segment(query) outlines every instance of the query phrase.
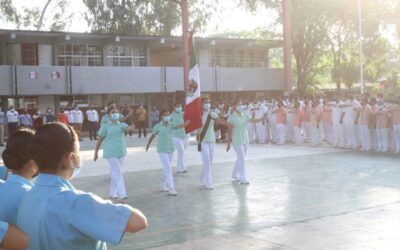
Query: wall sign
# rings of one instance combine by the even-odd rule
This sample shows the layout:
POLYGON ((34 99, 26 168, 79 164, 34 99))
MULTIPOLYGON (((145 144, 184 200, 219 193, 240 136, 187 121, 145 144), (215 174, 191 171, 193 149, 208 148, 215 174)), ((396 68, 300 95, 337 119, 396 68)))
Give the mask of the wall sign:
POLYGON ((39 75, 39 73, 34 71, 30 71, 29 74, 29 78, 32 79, 38 79, 39 75))
POLYGON ((54 71, 56 72, 51 72, 51 75, 52 79, 60 79, 61 75, 61 73, 59 72, 54 71))

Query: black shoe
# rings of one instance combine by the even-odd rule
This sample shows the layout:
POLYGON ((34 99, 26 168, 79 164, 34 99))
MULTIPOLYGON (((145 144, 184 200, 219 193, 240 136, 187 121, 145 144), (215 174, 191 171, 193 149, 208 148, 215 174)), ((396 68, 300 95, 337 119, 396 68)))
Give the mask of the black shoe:
POLYGON ((0 144, 0 147, 4 147, 5 145, 4 144, 0 144))

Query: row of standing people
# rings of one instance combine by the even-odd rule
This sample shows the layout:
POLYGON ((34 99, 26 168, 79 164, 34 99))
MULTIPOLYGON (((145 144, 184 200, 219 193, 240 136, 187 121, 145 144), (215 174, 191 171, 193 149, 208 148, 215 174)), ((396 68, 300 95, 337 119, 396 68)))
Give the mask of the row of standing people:
MULTIPOLYGON (((318 146, 324 142, 335 147, 368 150, 375 150, 381 152, 389 152, 400 153, 400 99, 394 99, 384 102, 382 96, 376 97, 365 97, 357 99, 353 95, 346 98, 339 98, 297 99, 284 98, 273 101, 258 100, 246 104, 245 112, 250 116, 257 118, 263 118, 261 122, 248 125, 248 130, 250 142, 283 144, 290 143, 297 145, 309 143, 313 146, 318 146)), ((215 107, 216 112, 221 112, 221 104, 219 107, 215 107)), ((230 107, 222 111, 229 114, 230 107)))

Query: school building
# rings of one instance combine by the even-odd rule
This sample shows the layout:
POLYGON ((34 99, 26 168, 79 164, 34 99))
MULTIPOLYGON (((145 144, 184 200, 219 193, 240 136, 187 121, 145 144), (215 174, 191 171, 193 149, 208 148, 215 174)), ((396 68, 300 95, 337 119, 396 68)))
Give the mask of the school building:
MULTIPOLYGON (((44 111, 49 107, 55 110, 68 105, 77 104, 83 108, 89 105, 104 107, 107 102, 113 100, 122 105, 136 105, 142 102, 148 107, 155 105, 161 109, 183 97, 182 37, 140 36, 122 36, 103 34, 52 32, 11 30, 0 30, 0 103, 4 111, 12 103, 16 109, 38 109, 44 111)), ((262 41, 247 39, 197 38, 195 40, 200 71, 201 91, 212 98, 232 99, 240 97, 270 94, 285 91, 283 68, 271 68, 269 56, 272 49, 280 49, 283 45, 282 41, 262 41)))

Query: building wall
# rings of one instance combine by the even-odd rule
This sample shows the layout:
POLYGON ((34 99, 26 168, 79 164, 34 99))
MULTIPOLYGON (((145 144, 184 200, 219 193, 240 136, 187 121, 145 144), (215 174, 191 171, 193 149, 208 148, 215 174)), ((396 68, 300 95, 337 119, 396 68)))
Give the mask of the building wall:
POLYGON ((40 111, 43 113, 45 113, 49 107, 54 111, 56 110, 56 100, 54 95, 46 95, 44 96, 39 96, 39 103, 40 111))
POLYGON ((163 66, 176 67, 182 66, 182 61, 181 59, 182 55, 180 50, 176 48, 171 51, 162 51, 158 50, 150 49, 150 54, 147 56, 150 58, 149 62, 150 62, 149 66, 155 66, 159 67, 163 66))

